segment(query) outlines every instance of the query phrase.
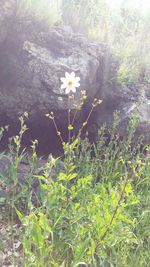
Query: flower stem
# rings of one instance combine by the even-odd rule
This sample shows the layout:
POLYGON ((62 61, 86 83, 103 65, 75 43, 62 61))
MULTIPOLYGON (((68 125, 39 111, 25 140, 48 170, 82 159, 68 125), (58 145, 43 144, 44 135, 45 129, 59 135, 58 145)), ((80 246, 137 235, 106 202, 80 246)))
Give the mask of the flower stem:
POLYGON ((71 135, 70 126, 69 128, 71 119, 70 118, 71 107, 70 103, 71 105, 70 100, 70 98, 71 96, 69 92, 68 97, 68 144, 70 144, 71 135))
POLYGON ((94 107, 95 106, 92 106, 90 111, 85 122, 83 122, 82 126, 79 131, 77 137, 77 138, 80 137, 81 134, 84 128, 87 124, 90 117, 93 111, 94 107))

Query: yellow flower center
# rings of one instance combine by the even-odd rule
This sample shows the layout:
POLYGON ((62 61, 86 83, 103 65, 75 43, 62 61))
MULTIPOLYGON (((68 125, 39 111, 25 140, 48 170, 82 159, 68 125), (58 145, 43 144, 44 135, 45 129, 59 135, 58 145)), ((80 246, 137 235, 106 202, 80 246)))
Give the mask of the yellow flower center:
POLYGON ((71 87, 73 83, 71 82, 73 81, 68 81, 68 86, 71 87))

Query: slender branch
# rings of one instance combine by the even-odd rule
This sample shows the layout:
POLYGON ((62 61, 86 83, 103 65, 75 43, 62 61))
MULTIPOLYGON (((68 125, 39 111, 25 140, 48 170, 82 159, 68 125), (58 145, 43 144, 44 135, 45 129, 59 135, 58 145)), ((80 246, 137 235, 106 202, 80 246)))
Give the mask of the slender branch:
POLYGON ((77 114, 78 113, 78 109, 76 109, 76 110, 73 117, 71 124, 73 125, 77 114))
POLYGON ((77 137, 77 138, 80 137, 81 133, 86 125, 87 125, 89 119, 92 113, 95 106, 92 106, 92 107, 89 113, 85 122, 83 122, 82 126, 79 131, 77 137))
POLYGON ((59 137, 62 144, 64 143, 64 141, 61 135, 61 132, 59 131, 56 123, 54 118, 53 116, 52 120, 54 124, 57 134, 59 137))
POLYGON ((70 144, 71 132, 69 127, 70 125, 70 117, 71 107, 70 103, 71 105, 70 98, 71 96, 69 92, 68 97, 68 144, 70 144))

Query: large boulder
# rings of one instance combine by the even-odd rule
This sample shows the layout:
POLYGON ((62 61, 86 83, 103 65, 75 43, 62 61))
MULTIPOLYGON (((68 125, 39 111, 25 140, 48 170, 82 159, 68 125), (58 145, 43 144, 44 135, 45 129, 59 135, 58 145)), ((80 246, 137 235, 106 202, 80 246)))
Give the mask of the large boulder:
MULTIPOLYGON (((65 133, 67 121, 67 97, 61 87, 60 77, 64 76, 65 72, 70 72, 74 71, 81 79, 81 89, 86 89, 88 98, 83 110, 78 114, 76 122, 76 128, 89 112, 90 105, 95 97, 103 99, 103 103, 96 111, 91 118, 88 130, 96 134, 98 128, 105 122, 111 125, 113 112, 117 109, 121 111, 120 118, 121 122, 125 121, 132 109, 133 104, 140 100, 140 89, 118 86, 116 84, 116 77, 118 64, 107 45, 103 43, 98 43, 90 41, 81 34, 73 33, 69 27, 61 26, 55 26, 50 30, 30 17, 22 18, 16 15, 16 0, 1 0, 0 7, 0 107, 0 125, 3 126, 7 124, 10 125, 10 129, 9 136, 18 132, 18 117, 26 111, 30 114, 27 123, 30 130, 26 136, 26 140, 30 140, 35 138, 40 140, 41 147, 50 151, 54 145, 56 150, 57 139, 55 130, 52 123, 45 117, 46 113, 53 111, 59 128, 65 133)), ((149 93, 143 97, 145 98, 141 104, 139 113, 141 122, 139 126, 139 132, 149 136, 149 93)), ((80 95, 80 88, 75 96, 75 103, 79 101, 80 95)), ((74 109, 74 103, 72 103, 72 109, 74 109)))
POLYGON ((129 86, 125 85, 120 85, 114 84, 116 85, 104 86, 99 90, 98 95, 99 98, 103 99, 103 103, 97 108, 95 112, 91 118, 90 124, 92 125, 89 129, 93 138, 96 137, 99 128, 105 123, 108 127, 112 125, 114 111, 118 111, 119 117, 119 125, 118 130, 121 136, 128 134, 126 130, 127 130, 127 125, 129 121, 133 116, 138 118, 138 123, 136 128, 135 137, 136 140, 139 136, 143 136, 144 143, 150 144, 150 87, 146 85, 142 84, 129 86))

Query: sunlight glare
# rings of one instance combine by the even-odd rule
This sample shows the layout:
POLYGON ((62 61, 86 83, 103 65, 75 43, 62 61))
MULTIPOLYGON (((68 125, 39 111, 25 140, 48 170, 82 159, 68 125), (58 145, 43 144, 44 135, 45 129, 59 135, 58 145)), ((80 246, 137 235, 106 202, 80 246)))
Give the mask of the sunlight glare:
POLYGON ((145 13, 150 12, 150 1, 148 0, 125 0, 127 1, 121 0, 107 0, 107 2, 108 6, 109 6, 114 9, 117 9, 121 7, 127 7, 133 9, 138 9, 143 13, 145 13))

